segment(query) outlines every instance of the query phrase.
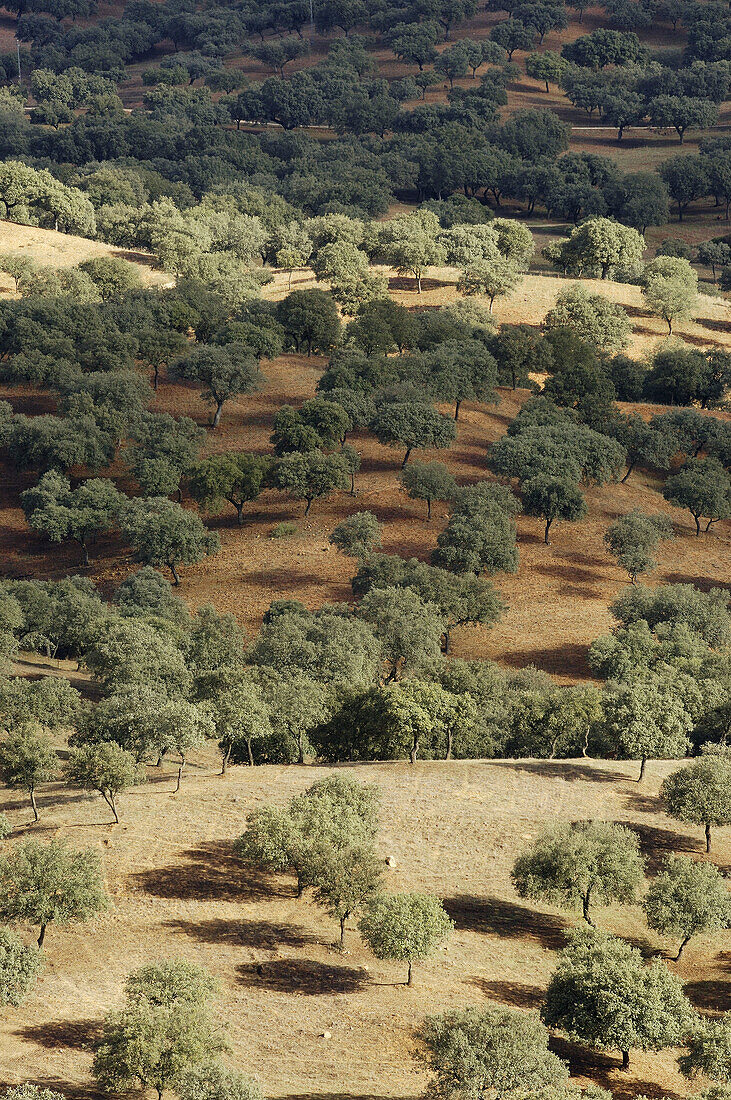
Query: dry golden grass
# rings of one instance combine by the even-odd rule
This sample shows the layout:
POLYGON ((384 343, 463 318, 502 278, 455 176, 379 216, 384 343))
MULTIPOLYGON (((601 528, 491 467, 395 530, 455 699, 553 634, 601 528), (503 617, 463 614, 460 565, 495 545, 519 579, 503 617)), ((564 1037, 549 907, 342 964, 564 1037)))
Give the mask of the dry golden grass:
MULTIPOLYGON (((0 252, 10 252, 27 257, 39 264, 54 267, 69 267, 99 256, 115 256, 128 261, 135 267, 144 285, 155 286, 172 286, 171 276, 155 268, 153 258, 140 251, 127 251, 113 247, 102 242, 50 230, 0 220, 0 252)), ((14 284, 7 276, 0 274, 0 295, 12 292, 14 284)))
MULTIPOLYGON (((521 902, 510 888, 509 871, 515 856, 549 820, 608 819, 636 825, 652 871, 669 851, 680 850, 705 860, 700 830, 682 826, 663 815, 656 795, 661 779, 677 765, 669 762, 650 763, 643 787, 636 785, 637 764, 606 761, 532 761, 389 763, 337 770, 380 786, 383 802, 379 852, 396 860, 386 872, 388 889, 425 891, 442 897, 457 926, 453 940, 435 958, 415 968, 415 986, 405 989, 403 967, 370 958, 353 929, 347 933, 345 953, 335 950, 336 926, 308 897, 296 901, 290 879, 247 873, 232 856, 231 841, 243 830, 245 813, 265 801, 281 803, 333 769, 309 767, 234 768, 221 779, 212 752, 197 755, 177 797, 172 766, 149 769, 150 783, 122 798, 122 825, 107 825, 108 811, 101 799, 51 787, 40 793, 41 824, 25 827, 30 815, 20 796, 9 795, 3 804, 22 835, 59 838, 101 851, 114 908, 85 927, 50 928, 46 940, 47 967, 34 993, 20 1009, 6 1009, 0 1029, 2 1082, 36 1081, 62 1090, 68 1097, 92 1100, 97 1094, 90 1076, 91 1050, 105 1012, 118 1005, 128 971, 157 958, 183 957, 210 969, 221 985, 217 1013, 228 1028, 234 1066, 260 1076, 268 1097, 311 1100, 409 1098, 420 1095, 427 1080, 412 1058, 413 1030, 427 1012, 490 1003, 537 1009, 568 928, 580 924, 579 915, 521 902)), ((556 1047, 578 1077, 613 1088, 619 1100, 640 1094, 682 1096, 688 1091, 675 1066, 674 1052, 634 1056, 629 1074, 620 1072, 617 1057, 557 1041, 556 1047)), ((692 942, 680 964, 671 963, 694 1003, 705 1012, 731 1008, 731 954, 727 935, 692 942)), ((655 953, 675 946, 648 933, 636 907, 596 913, 598 924, 655 953)), ((712 858, 721 866, 731 864, 731 835, 719 829, 712 858)))

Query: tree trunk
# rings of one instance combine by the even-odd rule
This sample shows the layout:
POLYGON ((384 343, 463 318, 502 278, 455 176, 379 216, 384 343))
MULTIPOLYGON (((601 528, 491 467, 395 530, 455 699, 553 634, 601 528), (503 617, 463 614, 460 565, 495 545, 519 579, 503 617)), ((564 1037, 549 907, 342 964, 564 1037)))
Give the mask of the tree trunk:
POLYGON ((35 790, 32 786, 29 792, 30 799, 34 814, 34 821, 38 822, 39 818, 35 796, 35 790))
POLYGON ((641 759, 640 771, 637 782, 641 783, 643 779, 646 766, 647 758, 644 754, 641 759))
POLYGON ((622 1070, 626 1070, 629 1068, 630 1060, 630 1056, 629 1051, 625 1050, 626 1051, 622 1051, 622 1064, 621 1066, 622 1070))
POLYGON ((680 945, 677 953, 675 957, 675 961, 680 960, 682 954, 685 947, 689 941, 691 937, 687 935, 683 940, 680 945))
POLYGON ((230 757, 231 753, 231 746, 229 745, 222 753, 222 758, 221 775, 225 775, 230 757))
POLYGON ((451 726, 447 731, 447 744, 446 751, 445 760, 450 760, 452 755, 453 739, 453 732, 451 726))
POLYGON ((457 422, 459 417, 459 412, 461 404, 461 398, 456 401, 454 419, 457 422))
POLYGON ((254 761, 253 756, 251 739, 249 737, 246 741, 248 757, 249 765, 254 768, 254 761))
POLYGON ((696 536, 699 537, 701 533, 701 526, 699 517, 694 514, 693 513, 693 517, 695 521, 696 527, 696 536))
POLYGON ((430 497, 427 501, 427 522, 429 522, 431 518, 431 499, 430 497))
POLYGON ((213 418, 211 427, 215 429, 218 425, 220 421, 223 406, 223 402, 218 402, 213 418))
POLYGON ((708 821, 705 825, 706 853, 710 853, 711 849, 711 825, 708 821))
POLYGON ((408 971, 406 985, 411 987, 412 983, 412 963, 410 959, 408 965, 408 971))
POLYGON ((544 532, 544 542, 546 545, 550 545, 549 538, 549 532, 552 521, 550 518, 546 522, 544 532))
POLYGON ((636 464, 636 460, 631 461, 625 474, 621 480, 620 484, 624 484, 628 479, 634 469, 636 464))
POLYGON ((180 579, 174 562, 169 562, 168 565, 173 576, 173 586, 180 586, 180 579))
POLYGON ((401 466, 402 469, 407 465, 412 449, 411 447, 407 448, 407 449, 403 460, 401 466))
POLYGON ((306 501, 306 507, 304 515, 306 519, 307 515, 308 516, 311 506, 313 498, 307 498, 306 501))
POLYGON ((416 276, 417 286, 417 293, 421 295, 422 291, 421 275, 420 273, 416 276))
POLYGON ((672 320, 666 318, 666 321, 668 325, 669 334, 671 335, 672 333, 672 320))
POLYGON ((47 923, 43 923, 40 927, 39 935, 37 941, 37 947, 42 948, 44 941, 47 927, 47 923))
POLYGON ((301 766, 305 763, 304 756, 304 745, 303 736, 301 733, 297 735, 298 755, 298 762, 301 766))
POLYGON ((101 791, 103 797, 113 814, 115 823, 119 824, 119 820, 113 795, 109 792, 101 791))
POLYGON ((79 544, 81 548, 82 554, 83 566, 89 566, 90 562, 88 550, 86 545, 84 541, 79 540, 79 544))
POLYGON ((174 793, 178 793, 180 789, 184 764, 184 762, 179 765, 177 777, 176 787, 174 793))
POLYGON ((417 758, 418 745, 418 741, 419 740, 415 739, 412 744, 410 751, 410 762, 413 766, 416 762, 417 758))
POLYGON ((589 914, 590 890, 588 890, 585 895, 582 896, 582 914, 585 921, 589 926, 594 927, 594 925, 589 914))
POLYGON ((235 505, 236 510, 237 514, 237 523, 239 527, 243 527, 243 503, 235 505))
POLYGON ((348 916, 344 916, 340 918, 340 946, 342 947, 344 944, 344 939, 345 923, 348 916))

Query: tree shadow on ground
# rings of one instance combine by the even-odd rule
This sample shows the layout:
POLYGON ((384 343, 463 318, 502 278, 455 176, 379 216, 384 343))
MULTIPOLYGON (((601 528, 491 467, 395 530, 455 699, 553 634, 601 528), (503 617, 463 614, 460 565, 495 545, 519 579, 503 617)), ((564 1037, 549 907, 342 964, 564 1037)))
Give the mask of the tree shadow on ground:
POLYGON ((720 952, 716 958, 720 969, 729 975, 727 980, 717 978, 687 983, 683 988, 691 1003, 697 1008, 713 1012, 725 1012, 731 1010, 731 951, 720 952))
POLYGON ((579 1076, 588 1078, 602 1087, 611 1091, 615 1100, 634 1100, 639 1096, 645 1096, 653 1100, 664 1098, 668 1100, 682 1100, 682 1096, 654 1083, 635 1079, 632 1075, 632 1060, 628 1072, 621 1071, 621 1055, 614 1052, 594 1050, 588 1047, 558 1036, 552 1036, 549 1042, 550 1049, 569 1065, 571 1076, 579 1076))
POLYGON ((85 1019, 83 1020, 69 1020, 49 1021, 39 1025, 27 1025, 16 1030, 16 1034, 47 1049, 56 1049, 65 1048, 77 1050, 87 1050, 92 1048, 102 1036, 102 1021, 98 1019, 85 1019))
POLYGON ((368 985, 371 976, 364 970, 331 965, 310 960, 282 959, 256 964, 246 964, 236 968, 241 984, 252 987, 259 986, 270 991, 311 995, 341 994, 358 992, 368 985))
POLYGON ((165 923, 166 927, 204 943, 213 943, 272 950, 280 946, 302 947, 310 943, 316 942, 313 936, 297 925, 262 920, 254 921, 221 918, 198 921, 192 920, 172 920, 165 923))
POLYGON ((496 935, 502 938, 529 939, 537 940, 542 946, 554 950, 561 950, 566 944, 566 932, 571 929, 561 917, 536 911, 518 903, 494 897, 478 897, 466 895, 458 895, 443 899, 444 907, 458 929, 496 935))
POLYGON ((501 661, 512 668, 522 668, 530 664, 550 673, 569 675, 573 674, 580 678, 589 678, 590 670, 587 661, 588 645, 575 643, 552 647, 542 647, 526 648, 503 654, 501 661))
POLYGON ((621 822, 638 834, 641 853, 646 862, 647 872, 652 876, 661 871, 668 856, 679 853, 695 853, 699 851, 700 844, 694 842, 687 837, 672 830, 635 822, 621 822))
POLYGON ((578 763, 574 761, 550 760, 501 760, 490 762, 494 766, 541 776, 547 778, 559 778, 568 781, 587 781, 601 783, 614 783, 629 778, 624 773, 612 771, 606 771, 589 764, 578 763))
POLYGON ((221 840, 203 843, 183 853, 184 861, 165 867, 150 869, 132 874, 129 880, 147 893, 160 898, 232 901, 251 901, 274 896, 283 896, 278 883, 270 877, 246 867, 236 856, 230 843, 221 840))
POLYGON ((545 998, 545 990, 519 982, 501 981, 491 981, 480 978, 472 978, 469 983, 478 988, 489 998, 514 1007, 535 1010, 541 1006, 545 998))

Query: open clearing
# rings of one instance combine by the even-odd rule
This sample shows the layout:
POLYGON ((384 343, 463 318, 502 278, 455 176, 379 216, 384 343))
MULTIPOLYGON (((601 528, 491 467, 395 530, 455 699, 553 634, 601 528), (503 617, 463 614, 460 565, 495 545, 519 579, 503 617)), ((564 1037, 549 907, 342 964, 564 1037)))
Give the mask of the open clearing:
MULTIPOLYGON (((108 811, 100 799, 47 787, 39 798, 42 821, 26 833, 101 849, 114 909, 88 926, 50 930, 46 940, 47 968, 23 1008, 6 1010, 2 1024, 3 1081, 34 1080, 85 1100, 97 1096, 89 1072, 92 1045, 104 1013, 119 1003, 126 973, 149 960, 180 956, 205 966, 221 982, 220 1019, 227 1022, 235 1066, 259 1074, 267 1096, 301 1100, 412 1098, 422 1093, 426 1078, 411 1059, 412 1031, 427 1012, 493 1001, 523 1008, 538 1008, 566 929, 580 923, 578 915, 522 903, 512 891, 508 875, 515 856, 549 819, 605 818, 636 826, 651 871, 671 849, 704 858, 701 830, 682 826, 661 814, 656 791, 673 762, 651 763, 643 786, 636 785, 636 763, 607 761, 515 761, 375 764, 337 770, 378 785, 383 793, 379 853, 396 861, 386 873, 388 889, 425 891, 442 897, 457 927, 453 940, 436 958, 415 968, 415 986, 404 988, 402 966, 374 961, 350 929, 343 955, 334 946, 337 926, 306 897, 298 902, 288 877, 267 878, 245 871, 232 854, 230 842, 243 831, 245 813, 265 800, 280 803, 334 769, 310 767, 234 768, 224 778, 215 775, 216 757, 198 753, 177 797, 171 770, 147 769, 152 782, 123 797, 121 826, 104 826, 108 811)), ((634 1056, 630 1072, 623 1073, 614 1054, 598 1055, 557 1040, 555 1050, 570 1061, 573 1074, 614 1089, 616 1097, 685 1095, 688 1088, 675 1070, 673 1052, 634 1056)), ((694 1005, 710 1013, 731 1008, 731 952, 726 934, 693 942, 676 968, 694 1005)), ((651 952, 673 947, 647 932, 638 910, 598 911, 597 922, 651 952)), ((711 859, 731 871, 731 830, 718 830, 711 859)), ((31 812, 18 796, 9 795, 2 806, 16 824, 28 821, 31 812)))

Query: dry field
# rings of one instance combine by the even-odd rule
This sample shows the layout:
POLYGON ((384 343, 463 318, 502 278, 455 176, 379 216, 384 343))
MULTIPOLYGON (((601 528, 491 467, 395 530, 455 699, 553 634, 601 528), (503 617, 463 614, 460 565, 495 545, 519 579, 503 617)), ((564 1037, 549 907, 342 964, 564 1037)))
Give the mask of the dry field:
MULTIPOLYGON (((662 546, 652 582, 689 581, 704 587, 727 583, 731 574, 731 523, 718 524, 699 540, 694 536, 690 516, 665 504, 657 490, 661 484, 644 471, 635 471, 627 483, 588 490, 589 518, 577 526, 556 523, 549 548, 542 543, 540 521, 522 516, 518 521, 520 560, 519 573, 495 579, 510 610, 493 630, 469 626, 455 632, 454 653, 459 656, 489 657, 513 668, 532 663, 568 683, 587 676, 586 651, 592 640, 612 626, 607 606, 627 581, 606 551, 602 534, 616 517, 634 508, 672 514, 678 537, 662 546)), ((184 571, 182 594, 194 608, 208 602, 233 613, 252 634, 271 600, 287 596, 301 599, 308 607, 349 599, 353 563, 331 548, 327 538, 336 524, 353 511, 372 510, 384 526, 383 551, 428 559, 447 514, 446 505, 435 505, 431 524, 425 523, 423 506, 407 498, 397 483, 401 453, 382 446, 368 433, 355 433, 351 440, 363 457, 354 498, 345 492, 315 503, 307 520, 302 519, 304 506, 270 490, 247 508, 244 529, 238 529, 232 509, 208 521, 221 537, 222 549, 217 556, 184 571), (291 538, 271 540, 270 531, 282 520, 295 520, 300 528, 291 538)), ((262 366, 268 382, 259 393, 227 403, 219 430, 208 434, 206 452, 230 449, 268 451, 273 417, 282 403, 298 404, 312 396, 325 360, 287 354, 262 366)), ((53 546, 27 530, 17 496, 34 478, 7 468, 0 492, 0 550, 6 575, 59 577, 82 569, 75 546, 53 546)), ((416 459, 445 459, 461 484, 487 476, 487 446, 502 434, 529 392, 502 389, 498 406, 463 405, 456 442, 448 452, 417 454, 416 459)), ((529 274, 513 298, 495 305, 496 320, 537 323, 566 283, 557 277, 529 274)), ((701 296, 696 319, 679 327, 678 335, 699 347, 731 346, 728 300, 701 296)), ((636 286, 589 280, 590 287, 628 306, 634 325, 632 354, 647 354, 663 337, 663 322, 645 315, 636 286)), ((414 294, 412 279, 391 279, 393 297, 414 309, 453 301, 455 272, 445 269, 431 272, 421 296, 414 294)), ((136 567, 117 538, 100 539, 88 572, 107 593, 136 567)), ((151 407, 206 422, 207 412, 195 386, 162 384, 151 407)), ((3 394, 19 413, 50 411, 53 399, 28 387, 14 387, 3 394)), ((286 276, 280 275, 266 291, 275 298, 286 293, 286 276)), ((315 285, 310 274, 295 274, 293 289, 315 285)), ((75 256, 77 239, 50 233, 54 245, 67 242, 75 256)), ((642 406, 648 416, 662 407, 642 406)), ((134 487, 122 480, 121 487, 134 492, 134 487)), ((111 472, 124 478, 123 467, 111 472)))
MULTIPOLYGON (((517 852, 551 819, 609 818, 636 826, 652 871, 669 851, 684 851, 704 860, 701 831, 683 827, 660 813, 656 790, 674 763, 652 763, 642 788, 636 785, 636 764, 607 761, 503 761, 368 765, 340 771, 379 785, 383 800, 379 852, 396 863, 387 873, 388 889, 426 891, 441 896, 457 927, 452 941, 437 957, 415 968, 415 986, 405 989, 403 967, 372 959, 351 929, 343 955, 335 949, 336 927, 309 899, 295 900, 291 880, 248 873, 232 855, 230 843, 243 829, 245 812, 265 801, 281 802, 333 770, 313 767, 234 768, 221 779, 213 755, 198 755, 176 797, 172 773, 149 768, 150 783, 124 796, 121 826, 106 826, 107 810, 101 800, 48 787, 40 797, 42 821, 26 833, 100 849, 114 908, 88 925, 50 930, 46 938, 47 968, 23 1008, 5 1010, 0 1028, 1 1082, 36 1081, 83 1100, 97 1096, 90 1076, 91 1048, 104 1013, 119 1004, 124 978, 131 969, 159 957, 183 957, 207 967, 221 984, 217 1013, 228 1028, 234 1065, 261 1078, 267 1096, 292 1100, 368 1100, 416 1097, 427 1081, 412 1058, 412 1031, 426 1012, 494 1002, 526 1009, 537 1009, 567 929, 580 923, 577 915, 523 904, 512 891, 508 873, 517 852)), ((675 1069, 673 1052, 634 1056, 629 1073, 623 1073, 614 1054, 596 1054, 556 1039, 555 1048, 577 1076, 612 1088, 618 1098, 687 1095, 688 1089, 675 1069)), ((727 935, 690 944, 677 970, 694 1005, 709 1013, 731 1008, 731 954, 727 935)), ((597 912, 597 924, 629 938, 649 954, 672 948, 647 932, 638 909, 597 912)), ((713 860, 731 870, 731 830, 718 831, 713 860)), ((21 828, 31 814, 20 799, 11 795, 1 806, 21 828)))
MULTIPOLYGON (((61 268, 75 265, 98 256, 114 256, 127 260, 135 267, 143 284, 149 286, 162 286, 171 285, 171 277, 166 273, 155 269, 153 259, 144 253, 119 249, 101 242, 45 229, 0 220, 0 252, 17 254, 29 258, 38 264, 61 268)), ((7 276, 0 273, 0 296, 6 296, 12 292, 15 283, 7 276)))

